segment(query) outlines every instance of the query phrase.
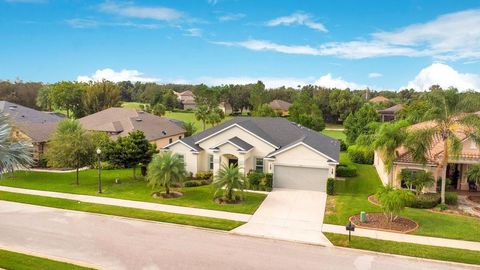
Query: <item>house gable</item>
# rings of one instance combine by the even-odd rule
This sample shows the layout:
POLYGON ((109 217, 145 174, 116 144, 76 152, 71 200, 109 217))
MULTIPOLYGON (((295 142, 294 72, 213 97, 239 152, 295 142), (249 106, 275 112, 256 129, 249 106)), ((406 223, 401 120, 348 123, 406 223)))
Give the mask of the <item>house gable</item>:
POLYGON ((279 151, 278 154, 275 154, 275 164, 288 164, 301 166, 324 167, 331 165, 336 163, 321 153, 302 143, 299 143, 289 148, 287 148, 283 151, 279 151))

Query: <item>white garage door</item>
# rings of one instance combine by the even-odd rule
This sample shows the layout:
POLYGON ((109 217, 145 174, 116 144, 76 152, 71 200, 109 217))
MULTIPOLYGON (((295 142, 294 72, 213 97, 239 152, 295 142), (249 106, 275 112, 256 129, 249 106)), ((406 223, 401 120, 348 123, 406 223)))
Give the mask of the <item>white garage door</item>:
POLYGON ((274 165, 274 175, 273 188, 285 188, 307 190, 323 191, 324 193, 326 190, 326 184, 328 176, 328 169, 323 168, 302 167, 294 166, 274 165))

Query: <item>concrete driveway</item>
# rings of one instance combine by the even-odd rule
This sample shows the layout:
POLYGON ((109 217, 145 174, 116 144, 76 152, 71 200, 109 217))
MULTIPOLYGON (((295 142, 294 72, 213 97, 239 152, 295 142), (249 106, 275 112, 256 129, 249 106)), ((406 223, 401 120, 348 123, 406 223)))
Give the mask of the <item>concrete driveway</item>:
POLYGON ((327 195, 325 192, 288 189, 274 189, 267 197, 252 217, 247 224, 241 226, 232 231, 232 233, 246 235, 277 239, 327 246, 333 246, 323 234, 322 231, 323 220, 327 195))

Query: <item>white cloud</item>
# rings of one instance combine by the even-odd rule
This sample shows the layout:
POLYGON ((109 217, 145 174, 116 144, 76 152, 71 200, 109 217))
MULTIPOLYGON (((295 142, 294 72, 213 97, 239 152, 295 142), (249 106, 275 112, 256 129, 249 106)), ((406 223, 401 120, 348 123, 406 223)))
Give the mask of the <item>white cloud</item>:
POLYGON ((372 72, 368 74, 368 77, 371 78, 378 78, 383 76, 383 74, 376 72, 372 72))
POLYGON ((344 80, 341 77, 333 78, 331 74, 329 73, 320 77, 318 80, 314 82, 315 85, 322 86, 328 88, 333 88, 344 89, 348 88, 353 89, 363 89, 367 87, 367 86, 344 80))
POLYGON ((177 10, 170 8, 159 6, 137 6, 131 3, 118 3, 111 1, 107 1, 99 6, 100 11, 116 14, 121 16, 128 17, 144 19, 150 19, 162 21, 172 21, 180 19, 183 15, 183 13, 177 10))
POLYGON ((77 18, 73 19, 69 19, 65 22, 74 28, 93 28, 98 26, 98 22, 94 20, 86 19, 81 19, 77 18))
POLYGON ((231 21, 233 21, 241 19, 245 17, 246 15, 242 13, 228 13, 223 15, 222 15, 218 17, 218 20, 222 22, 231 21))
POLYGON ((46 3, 49 1, 47 0, 5 0, 5 2, 10 3, 46 3))
POLYGON ((328 31, 325 26, 321 23, 317 22, 313 19, 311 15, 301 12, 297 12, 287 16, 279 17, 274 19, 267 22, 267 26, 271 26, 271 27, 275 26, 284 25, 303 25, 317 31, 324 32, 328 32, 328 31))
MULTIPOLYGON (((429 22, 411 25, 394 31, 387 31, 372 33, 367 39, 341 42, 327 42, 316 46, 306 45, 293 45, 279 44, 268 40, 250 39, 245 41, 227 42, 216 42, 216 44, 242 47, 252 50, 258 50, 273 51, 290 54, 300 54, 322 56, 336 56, 341 58, 354 59, 393 56, 422 57, 427 56, 443 60, 452 60, 465 59, 469 61, 480 59, 480 13, 480 8, 442 15, 429 22)), ((267 23, 272 26, 277 25, 306 24, 305 14, 281 17, 267 23)))
POLYGON ((455 87, 461 91, 470 89, 475 90, 480 90, 480 74, 460 73, 448 65, 440 63, 433 63, 433 64, 421 70, 412 81, 408 82, 407 86, 401 88, 401 89, 408 88, 412 88, 416 90, 421 91, 429 89, 433 85, 439 85, 443 88, 447 88, 451 86, 455 87))
POLYGON ((82 75, 77 77, 77 81, 85 82, 94 81, 99 81, 106 80, 114 82, 126 81, 153 82, 157 82, 161 80, 153 77, 147 77, 142 73, 136 70, 130 70, 124 69, 118 72, 114 71, 114 69, 106 68, 101 70, 97 70, 95 73, 90 76, 86 76, 82 75))
POLYGON ((118 27, 130 27, 146 29, 156 29, 160 26, 156 24, 147 24, 128 22, 102 22, 94 20, 88 19, 75 18, 73 19, 69 19, 65 21, 67 24, 74 28, 93 28, 101 26, 118 27))
POLYGON ((187 32, 185 35, 195 37, 201 37, 202 35, 202 30, 198 28, 192 28, 184 30, 187 32))

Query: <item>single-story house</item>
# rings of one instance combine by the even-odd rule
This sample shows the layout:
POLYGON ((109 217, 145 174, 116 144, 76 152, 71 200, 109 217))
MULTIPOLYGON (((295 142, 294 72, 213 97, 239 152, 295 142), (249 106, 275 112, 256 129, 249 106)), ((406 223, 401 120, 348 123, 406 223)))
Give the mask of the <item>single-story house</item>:
POLYGON ((55 113, 44 112, 10 102, 6 101, 0 101, 0 109, 9 119, 11 121, 13 136, 18 139, 24 140, 30 142, 33 148, 32 153, 33 160, 37 163, 46 150, 46 145, 50 136, 55 130, 59 121, 63 120, 65 118, 55 113))
POLYGON ((381 116, 381 122, 387 122, 396 121, 396 116, 394 115, 404 107, 400 104, 398 104, 393 106, 382 110, 378 110, 378 112, 381 116))
POLYGON ((274 111, 278 112, 283 116, 288 116, 289 112, 289 108, 292 104, 288 102, 281 100, 280 100, 277 99, 270 102, 269 105, 274 111))
POLYGON ((389 99, 383 96, 377 96, 369 100, 369 102, 376 103, 386 103, 390 101, 389 99))
POLYGON ((182 126, 181 122, 169 118, 161 117, 141 111, 127 108, 112 107, 108 109, 89 115, 78 120, 86 130, 105 132, 114 138, 120 136, 127 136, 129 132, 137 130, 143 131, 147 140, 156 145, 158 149, 159 149, 166 145, 184 137, 185 130, 182 126))
POLYGON ((167 145, 161 150, 176 153, 184 159, 187 171, 194 173, 202 171, 211 171, 216 174, 222 166, 232 164, 238 166, 241 172, 246 174, 252 171, 259 171, 267 173, 273 173, 273 186, 277 188, 287 188, 325 191, 327 179, 335 176, 336 166, 339 162, 339 141, 302 126, 279 117, 237 117, 190 137, 187 137, 167 145))
MULTIPOLYGON (((435 138, 429 151, 427 163, 424 165, 415 161, 406 147, 401 147, 397 149, 396 158, 394 161, 393 168, 389 174, 385 168, 383 159, 380 151, 375 151, 374 160, 374 165, 383 183, 392 185, 396 187, 405 187, 405 184, 399 175, 402 170, 413 170, 411 171, 422 170, 431 172, 435 179, 444 178, 449 178, 451 181, 449 189, 460 190, 469 190, 469 186, 466 173, 470 165, 480 163, 480 148, 466 133, 464 127, 460 126, 456 130, 455 134, 462 143, 462 149, 458 157, 449 155, 448 166, 440 170, 439 165, 444 153, 443 148, 444 140, 440 137, 435 138)), ((408 130, 423 129, 436 124, 432 121, 427 121, 410 126, 408 130)), ((426 192, 436 192, 436 183, 432 187, 426 188, 426 192)))
POLYGON ((231 103, 225 102, 220 102, 219 107, 220 111, 221 109, 225 115, 229 115, 232 114, 233 110, 231 105, 229 104, 231 103))
POLYGON ((194 95, 192 91, 188 90, 176 94, 179 101, 182 105, 183 109, 187 110, 188 109, 192 109, 192 110, 196 109, 195 95, 194 95))

